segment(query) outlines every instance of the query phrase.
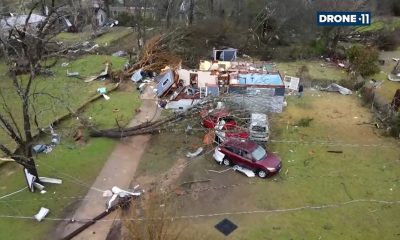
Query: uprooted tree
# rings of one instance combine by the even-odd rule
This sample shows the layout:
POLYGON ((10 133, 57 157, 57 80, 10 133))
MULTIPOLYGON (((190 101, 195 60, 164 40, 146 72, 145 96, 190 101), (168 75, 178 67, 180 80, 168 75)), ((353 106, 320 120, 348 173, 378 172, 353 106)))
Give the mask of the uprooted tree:
POLYGON ((32 145, 36 134, 41 132, 40 119, 40 115, 35 98, 40 95, 45 95, 53 99, 57 98, 50 94, 36 89, 36 80, 38 75, 43 73, 45 66, 41 66, 45 59, 55 55, 51 40, 58 32, 56 25, 59 21, 61 14, 55 6, 53 1, 51 7, 49 7, 49 14, 45 17, 39 23, 31 21, 34 12, 39 6, 39 2, 34 4, 27 15, 16 16, 24 20, 24 24, 18 24, 18 21, 13 21, 6 24, 8 25, 0 30, 0 41, 3 53, 9 72, 7 77, 2 81, 11 81, 8 89, 0 88, 0 128, 3 136, 0 140, 0 149, 6 158, 10 158, 25 168, 29 173, 35 177, 35 181, 40 183, 39 177, 34 160, 32 149, 32 145), (18 67, 20 62, 24 62, 24 74, 19 76, 20 70, 18 67))

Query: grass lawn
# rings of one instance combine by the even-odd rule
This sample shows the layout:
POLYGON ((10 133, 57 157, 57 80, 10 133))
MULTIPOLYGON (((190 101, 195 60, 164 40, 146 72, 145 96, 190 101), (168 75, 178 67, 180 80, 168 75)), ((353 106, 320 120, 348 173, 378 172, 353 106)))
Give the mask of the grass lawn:
POLYGON ((377 89, 377 91, 378 95, 382 98, 385 103, 391 103, 392 100, 396 91, 396 90, 400 88, 400 82, 395 82, 388 80, 387 76, 393 69, 396 64, 397 63, 391 59, 394 58, 400 58, 400 47, 397 51, 381 52, 380 55, 380 59, 381 59, 385 60, 385 64, 381 67, 381 72, 370 77, 367 78, 370 79, 374 79, 378 81, 384 81, 380 88, 377 89))
POLYGON ((110 46, 111 43, 125 37, 133 32, 132 28, 126 27, 112 27, 110 31, 95 39, 95 42, 101 46, 106 46, 104 45, 110 46))
MULTIPOLYGON (((43 176, 60 178, 64 181, 62 185, 46 185, 47 194, 40 194, 39 192, 31 193, 27 190, 4 199, 0 199, 0 215, 33 216, 42 206, 50 209, 49 217, 62 219, 72 206, 80 201, 88 201, 82 199, 88 190, 86 186, 90 186, 100 171, 105 161, 117 142, 113 140, 100 138, 90 139, 86 145, 79 147, 73 143, 70 134, 77 126, 77 121, 71 119, 57 126, 57 132, 62 134, 61 144, 55 147, 53 151, 47 155, 43 154, 38 155, 37 162, 39 174, 43 176)), ((88 106, 83 113, 86 117, 91 117, 100 127, 115 127, 115 118, 127 120, 120 122, 125 123, 134 117, 134 110, 141 105, 137 92, 132 89, 128 91, 117 91, 110 94, 111 100, 100 99, 88 106), (119 108, 118 112, 112 111, 119 108)), ((56 221, 45 220, 39 223, 31 219, 9 219, 0 217, 0 239, 13 239, 17 240, 32 239, 51 239, 49 234, 56 225, 56 221)), ((13 163, 0 167, 0 196, 13 192, 25 186, 21 167, 13 163)), ((44 142, 49 142, 49 136, 40 140, 44 142)), ((105 199, 90 199, 90 201, 102 201, 105 199)))
POLYGON ((308 61, 302 60, 304 61, 288 62, 280 62, 276 63, 278 70, 282 73, 293 76, 296 76, 301 67, 305 65, 309 69, 309 73, 312 80, 317 80, 338 81, 346 79, 348 76, 346 71, 335 67, 326 66, 326 62, 322 61, 308 61), (321 64, 323 64, 327 67, 321 67, 321 64))
POLYGON ((367 26, 364 26, 356 28, 356 32, 363 33, 370 32, 374 32, 383 30, 394 31, 398 29, 400 29, 400 17, 394 17, 394 18, 387 20, 379 20, 373 21, 371 25, 367 26))
MULTIPOLYGON (((238 173, 231 171, 220 173, 208 172, 208 168, 218 171, 226 170, 224 166, 217 165, 209 153, 191 161, 177 181, 177 185, 183 182, 207 179, 212 181, 179 187, 188 193, 174 198, 177 216, 185 216, 229 213, 218 215, 202 216, 195 218, 185 218, 174 222, 184 227, 183 237, 201 239, 227 239, 213 227, 226 217, 238 225, 238 229, 230 235, 228 239, 398 239, 400 223, 397 218, 400 213, 400 205, 371 202, 356 202, 361 199, 368 200, 399 201, 400 197, 399 162, 398 142, 391 138, 382 137, 380 132, 371 125, 361 124, 372 120, 372 115, 367 108, 363 107, 356 96, 343 96, 339 94, 313 91, 306 91, 304 98, 288 97, 288 106, 282 114, 271 117, 272 140, 290 140, 299 142, 271 142, 268 147, 282 158, 283 170, 277 175, 269 179, 248 178, 238 173), (309 127, 296 127, 297 121, 307 117, 314 118, 309 127), (296 209, 304 207, 326 205, 330 207, 318 209, 296 209), (248 211, 261 211, 253 214, 228 214, 248 211), (328 150, 344 151, 342 153, 329 153, 328 150), (327 145, 323 142, 337 143, 335 145, 327 145), (346 204, 341 204, 349 201, 357 201, 346 204), (382 147, 371 146, 376 144, 382 147)), ((171 161, 183 157, 185 151, 176 143, 180 141, 184 144, 184 134, 176 141, 173 134, 164 134, 152 142, 149 151, 163 154, 159 161, 171 161), (169 145, 161 144, 169 140, 174 142, 169 145)), ((200 133, 198 139, 191 140, 185 147, 195 149, 202 140, 200 133)), ((148 166, 155 168, 156 173, 160 172, 159 166, 148 166)), ((152 170, 146 170, 151 175, 152 170)))
MULTIPOLYGON (((108 45, 109 47, 111 43, 115 41, 124 37, 133 32, 132 28, 126 27, 113 27, 106 33, 94 39, 95 42, 101 46, 108 45)), ((69 43, 74 43, 82 41, 87 41, 91 39, 91 33, 90 31, 86 31, 84 32, 75 33, 63 32, 60 33, 54 38, 58 41, 62 41, 68 44, 69 43)))
MULTIPOLYGON (((88 55, 71 62, 67 67, 63 68, 60 61, 51 69, 55 74, 52 76, 39 76, 35 79, 34 88, 38 92, 48 93, 61 99, 57 101, 46 95, 38 95, 35 101, 37 109, 39 122, 41 123, 41 127, 45 127, 56 119, 68 113, 66 107, 67 105, 72 109, 76 109, 91 98, 97 94, 96 89, 103 86, 112 87, 106 83, 101 81, 94 81, 90 83, 85 83, 82 79, 67 77, 66 74, 67 70, 71 72, 79 72, 82 77, 88 76, 99 73, 104 70, 104 62, 108 60, 112 62, 114 69, 121 69, 126 60, 122 58, 100 55, 88 55)), ((5 96, 8 106, 19 106, 20 102, 10 79, 4 74, 0 76, 0 86, 5 96)), ((0 141, 8 143, 8 146, 14 147, 4 132, 0 130, 0 141)), ((20 107, 11 109, 16 117, 17 121, 21 121, 20 107)), ((5 65, 0 63, 0 69, 6 69, 5 65)))

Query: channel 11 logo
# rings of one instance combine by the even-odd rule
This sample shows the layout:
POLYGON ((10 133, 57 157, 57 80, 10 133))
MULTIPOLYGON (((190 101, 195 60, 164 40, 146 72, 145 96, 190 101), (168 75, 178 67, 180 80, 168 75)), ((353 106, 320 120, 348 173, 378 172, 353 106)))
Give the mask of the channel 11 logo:
POLYGON ((370 25, 371 23, 371 13, 369 12, 318 12, 317 15, 317 22, 319 26, 361 26, 370 25))

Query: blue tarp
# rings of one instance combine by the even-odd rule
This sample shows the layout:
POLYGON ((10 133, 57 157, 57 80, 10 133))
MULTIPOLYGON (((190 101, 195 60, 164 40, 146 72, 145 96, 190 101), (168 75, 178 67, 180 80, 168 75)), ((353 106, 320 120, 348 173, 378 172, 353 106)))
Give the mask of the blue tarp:
POLYGON ((239 84, 254 85, 283 85, 283 82, 279 74, 239 74, 238 79, 239 80, 239 84))
POLYGON ((99 94, 106 94, 107 91, 105 87, 100 87, 102 88, 98 88, 97 91, 99 94))
POLYGON ((174 75, 172 70, 169 70, 164 73, 154 78, 157 83, 156 87, 157 93, 157 97, 159 97, 161 96, 173 85, 174 81, 174 75))

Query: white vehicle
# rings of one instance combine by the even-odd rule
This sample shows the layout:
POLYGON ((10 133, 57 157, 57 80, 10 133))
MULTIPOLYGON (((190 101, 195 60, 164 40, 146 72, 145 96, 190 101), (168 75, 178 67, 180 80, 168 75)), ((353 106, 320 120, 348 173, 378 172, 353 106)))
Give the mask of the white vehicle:
POLYGON ((260 141, 265 142, 269 140, 269 123, 268 118, 266 114, 258 113, 252 113, 251 116, 250 125, 249 127, 250 139, 254 141, 260 141))

